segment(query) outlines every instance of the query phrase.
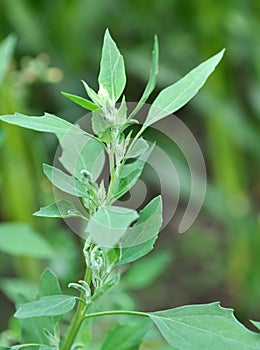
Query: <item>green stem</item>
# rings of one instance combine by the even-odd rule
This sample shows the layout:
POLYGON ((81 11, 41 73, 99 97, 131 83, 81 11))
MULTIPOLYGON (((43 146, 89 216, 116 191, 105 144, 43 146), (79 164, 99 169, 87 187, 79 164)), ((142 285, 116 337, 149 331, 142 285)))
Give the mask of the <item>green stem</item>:
MULTIPOLYGON (((87 311, 87 305, 82 303, 83 302, 79 302, 77 308, 76 313, 75 313, 68 333, 64 341, 63 345, 61 349, 64 350, 70 350, 78 333, 83 320, 84 320, 85 316, 85 312, 87 311)), ((84 279, 90 286, 91 280, 91 270, 87 268, 84 279)), ((80 297, 83 297, 83 293, 82 293, 80 297)))
POLYGON ((120 310, 117 310, 113 311, 108 311, 93 313, 85 315, 83 318, 84 319, 90 318, 103 316, 116 315, 132 315, 136 316, 149 317, 149 314, 147 313, 136 311, 120 310))

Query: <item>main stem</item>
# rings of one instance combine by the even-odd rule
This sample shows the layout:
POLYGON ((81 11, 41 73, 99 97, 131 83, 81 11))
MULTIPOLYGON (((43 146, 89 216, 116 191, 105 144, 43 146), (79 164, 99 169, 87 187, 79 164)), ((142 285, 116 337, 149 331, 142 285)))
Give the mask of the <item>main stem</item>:
MULTIPOLYGON (((73 344, 78 333, 83 320, 84 320, 85 316, 85 312, 87 311, 87 306, 81 302, 79 300, 76 312, 71 323, 69 331, 66 337, 62 346, 61 350, 70 350, 73 344)), ((85 274, 84 280, 90 285, 91 281, 91 271, 88 267, 85 274)), ((81 297, 83 296, 82 294, 81 297)))

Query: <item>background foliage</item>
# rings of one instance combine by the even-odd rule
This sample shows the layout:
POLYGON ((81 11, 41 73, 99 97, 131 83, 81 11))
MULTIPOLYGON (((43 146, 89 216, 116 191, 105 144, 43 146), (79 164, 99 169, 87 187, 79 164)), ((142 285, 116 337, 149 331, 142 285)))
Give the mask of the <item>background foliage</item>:
MULTIPOLYGON (((260 274, 259 173, 259 127, 259 103, 260 47, 259 43, 260 21, 260 4, 257 0, 246 1, 221 0, 214 3, 205 0, 150 2, 144 0, 118 1, 57 0, 51 3, 43 0, 2 0, 0 7, 0 41, 13 32, 17 38, 15 56, 0 88, 0 114, 10 114, 16 111, 29 114, 40 115, 45 111, 59 115, 73 122, 82 116, 82 110, 60 95, 61 90, 83 95, 80 79, 86 80, 95 88, 102 39, 105 28, 109 27, 125 58, 128 77, 126 95, 129 101, 136 101, 141 94, 149 73, 153 34, 158 34, 160 46, 160 69, 158 79, 158 90, 182 76, 193 67, 226 46, 226 53, 223 61, 197 97, 177 114, 196 136, 205 156, 209 180, 205 203, 199 218, 190 230, 182 236, 176 233, 178 214, 163 232, 154 253, 137 264, 127 272, 126 280, 111 303, 117 303, 118 307, 137 303, 141 309, 148 310, 178 306, 184 304, 221 300, 223 305, 235 307, 239 319, 259 319, 260 274)), ((0 178, 1 182, 0 215, 2 222, 12 221, 25 223, 45 237, 55 251, 55 255, 41 260, 31 256, 11 257, 6 252, 0 254, 1 290, 1 319, 0 328, 4 329, 13 310, 11 302, 16 300, 17 277, 28 293, 33 291, 33 287, 44 267, 49 264, 65 282, 81 278, 83 263, 77 258, 80 247, 80 239, 69 233, 61 221, 33 218, 31 214, 51 201, 51 187, 43 176, 41 163, 51 161, 57 145, 51 135, 42 135, 0 123, 0 178), (8 291, 14 297, 10 300, 4 295, 8 291)), ((166 140, 158 140, 173 159, 177 153, 166 140)))

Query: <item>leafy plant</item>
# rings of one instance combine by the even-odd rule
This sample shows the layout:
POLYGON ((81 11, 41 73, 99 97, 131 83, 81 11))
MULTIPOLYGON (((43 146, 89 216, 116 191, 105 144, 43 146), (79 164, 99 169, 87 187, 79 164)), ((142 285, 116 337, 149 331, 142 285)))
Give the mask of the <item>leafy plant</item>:
MULTIPOLYGON (((34 216, 69 218, 78 219, 83 227, 81 233, 84 239, 83 253, 86 264, 86 272, 83 280, 68 284, 79 292, 78 296, 62 294, 57 276, 49 269, 44 271, 41 277, 37 298, 33 301, 19 300, 14 317, 19 319, 22 332, 21 344, 12 346, 11 349, 30 348, 37 348, 42 350, 88 348, 88 339, 81 340, 80 334, 87 333, 91 318, 123 315, 140 319, 136 323, 124 324, 118 323, 107 335, 100 349, 135 349, 140 346, 152 323, 157 327, 167 342, 175 349, 260 349, 260 335, 246 329, 235 318, 231 309, 224 309, 217 303, 184 306, 169 310, 153 312, 144 312, 128 310, 115 310, 107 311, 97 310, 99 298, 106 293, 118 282, 121 271, 119 266, 133 262, 142 257, 151 251, 158 236, 162 222, 162 198, 158 196, 151 200, 143 209, 139 211, 118 206, 116 201, 131 189, 141 175, 145 162, 153 148, 142 136, 144 132, 149 126, 181 108, 198 92, 223 56, 223 50, 194 69, 178 82, 162 90, 154 101, 143 124, 135 134, 132 126, 139 123, 134 118, 154 89, 158 70, 158 42, 155 36, 150 76, 142 97, 134 110, 129 112, 124 95, 118 105, 126 84, 126 77, 123 57, 107 30, 104 37, 99 78, 99 89, 97 93, 83 81, 89 99, 66 93, 64 95, 84 108, 92 111, 91 118, 93 135, 80 127, 48 113, 41 117, 30 117, 20 114, 0 116, 0 120, 37 131, 54 133, 58 138, 63 152, 59 160, 66 172, 56 167, 44 164, 44 173, 54 186, 65 193, 64 197, 36 212, 34 216), (100 167, 104 153, 108 159, 109 169, 109 179, 106 185, 104 179, 100 180, 100 167), (64 323, 65 314, 74 309, 77 302, 77 306, 72 318, 67 318, 69 326, 64 323)), ((23 236, 27 246, 31 245, 30 236, 34 241, 31 249, 44 243, 39 241, 24 227, 23 236)), ((3 240, 1 246, 7 253, 15 250, 7 247, 7 240, 3 240)), ((0 234, 4 237, 8 232, 8 227, 3 226, 0 234)), ((50 254, 50 248, 45 246, 45 254, 50 254)))

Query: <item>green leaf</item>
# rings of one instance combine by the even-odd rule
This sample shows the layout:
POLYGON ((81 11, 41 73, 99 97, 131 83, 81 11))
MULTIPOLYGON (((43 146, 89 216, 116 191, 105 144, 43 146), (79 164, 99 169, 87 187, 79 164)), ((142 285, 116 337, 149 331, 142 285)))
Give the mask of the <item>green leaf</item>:
POLYGON ((138 139, 130 150, 131 151, 127 153, 127 158, 136 158, 143 154, 144 153, 148 150, 149 146, 148 142, 146 141, 142 138, 138 139))
POLYGON ((217 303, 213 303, 202 305, 193 305, 180 307, 170 310, 149 313, 149 316, 159 329, 163 336, 176 350, 179 349, 199 350, 203 349, 218 350, 228 349, 229 350, 245 349, 247 350, 260 349, 260 338, 259 334, 249 331, 235 319, 232 309, 227 309, 223 308, 217 303))
POLYGON ((91 234, 96 243, 102 246, 107 247, 114 247, 118 241, 126 231, 130 224, 138 218, 138 213, 134 210, 121 207, 113 206, 109 206, 105 207, 100 207, 97 212, 93 215, 89 221, 87 228, 87 232, 91 234))
POLYGON ((115 264, 117 265, 121 265, 130 263, 139 259, 149 253, 154 247, 154 245, 158 237, 158 235, 143 243, 132 246, 126 248, 122 248, 122 256, 120 260, 115 264))
POLYGON ((12 58, 16 43, 16 38, 15 36, 11 34, 0 43, 0 85, 4 79, 7 69, 11 59, 12 58))
POLYGON ((89 97, 96 105, 101 107, 102 105, 102 100, 98 94, 92 89, 91 89, 85 81, 81 80, 81 82, 82 82, 85 89, 89 97))
POLYGON ((107 120, 106 120, 104 116, 104 112, 102 110, 99 110, 92 112, 92 128, 94 133, 99 136, 103 134, 105 131, 111 127, 111 123, 107 120))
POLYGON ((171 253, 168 251, 163 251, 156 254, 145 258, 137 262, 131 266, 124 277, 124 282, 127 286, 127 288, 136 289, 143 289, 148 287, 152 285, 163 272, 171 261, 171 253))
POLYGON ((80 212, 76 207, 74 204, 67 200, 62 200, 58 201, 47 206, 43 207, 38 211, 33 214, 34 216, 45 217, 65 218, 74 217, 78 217, 86 219, 80 212))
MULTIPOLYGON (((144 166, 152 151, 154 147, 154 145, 153 144, 150 148, 137 159, 130 163, 124 164, 123 166, 120 170, 117 183, 115 187, 113 198, 117 199, 121 197, 122 196, 134 186, 139 177, 140 177, 143 170, 144 166)), ((125 156, 128 158, 128 155, 125 156)))
POLYGON ((64 173, 64 172, 59 169, 46 164, 43 164, 44 173, 54 186, 65 192, 73 195, 79 197, 87 197, 87 192, 86 194, 85 186, 77 179, 64 173))
POLYGON ((60 141, 62 149, 62 155, 59 159, 62 165, 74 176, 79 180, 82 180, 82 171, 88 171, 92 176, 93 181, 99 176, 102 170, 105 159, 104 146, 94 138, 87 135, 80 135, 72 134, 71 135, 69 131, 60 141))
POLYGON ((49 268, 46 268, 43 272, 40 278, 39 288, 39 292, 38 295, 40 298, 46 296, 58 295, 61 294, 61 290, 58 278, 56 274, 49 268))
POLYGON ((140 177, 144 167, 145 163, 145 161, 138 159, 131 163, 125 164, 121 169, 118 177, 118 181, 115 188, 115 194, 112 196, 115 198, 119 198, 122 196, 132 188, 138 179, 140 177))
POLYGON ((201 64, 194 69, 176 83, 168 87, 161 91, 153 103, 150 109, 146 120, 144 124, 146 126, 150 125, 170 114, 173 113, 182 107, 197 94, 198 90, 202 87, 211 73, 212 73, 224 54, 224 49, 217 54, 201 64))
POLYGON ((120 53, 115 43, 111 37, 108 28, 105 33, 102 51, 102 54, 100 66, 100 71, 98 79, 99 85, 104 87, 107 91, 112 101, 115 103, 121 95, 125 87, 126 81, 126 77, 123 57, 120 53))
POLYGON ((76 95, 63 92, 61 92, 61 94, 69 99, 75 103, 88 110, 92 111, 100 108, 99 106, 92 102, 88 100, 76 95))
POLYGON ((259 321, 255 321, 251 320, 250 321, 256 328, 260 330, 260 322, 259 321))
POLYGON ((147 320, 135 320, 135 323, 123 324, 119 324, 115 325, 112 329, 108 331, 103 344, 100 350, 113 350, 117 349, 124 350, 135 350, 139 348, 145 335, 151 326, 150 322, 147 320))
MULTIPOLYGON (((22 331, 22 342, 37 342, 43 344, 47 344, 49 343, 44 330, 52 333, 56 323, 59 321, 60 316, 40 316, 36 317, 19 319, 22 331)), ((44 270, 41 276, 39 286, 37 298, 47 297, 48 296, 61 294, 61 291, 58 279, 55 273, 48 268, 44 270)), ((23 303, 29 299, 22 301, 23 303)), ((21 304, 20 300, 19 304, 21 304)))
POLYGON ((14 317, 23 319, 35 317, 50 316, 55 316, 62 315, 72 310, 76 302, 76 298, 72 296, 64 295, 55 295, 51 296, 47 296, 43 297, 38 300, 23 304, 20 305, 14 316, 14 317))
POLYGON ((67 132, 71 132, 69 133, 79 135, 86 134, 86 132, 82 130, 78 127, 54 115, 46 113, 42 117, 36 116, 28 116, 18 113, 14 113, 16 114, 0 116, 0 120, 4 121, 8 123, 16 125, 33 130, 43 132, 48 132, 53 133, 60 137, 64 136, 67 132))
POLYGON ((131 249, 136 245, 144 243, 148 243, 148 241, 152 239, 158 235, 162 222, 162 201, 161 196, 157 196, 150 202, 146 206, 146 207, 139 212, 139 218, 133 227, 130 227, 125 235, 121 241, 121 245, 126 249, 122 254, 122 259, 120 262, 128 255, 128 260, 131 256, 131 249))
POLYGON ((158 73, 159 55, 159 50, 158 39, 156 35, 154 38, 154 46, 152 54, 152 67, 150 73, 149 79, 145 89, 141 98, 136 107, 131 114, 130 117, 131 118, 135 115, 136 115, 143 105, 147 100, 154 89, 156 84, 156 78, 158 73))
POLYGON ((117 124, 121 125, 125 128, 126 127, 127 113, 127 105, 126 103, 125 96, 123 96, 122 99, 121 103, 118 109, 117 110, 117 124))
POLYGON ((19 223, 13 223, 5 223, 0 225, 0 251, 15 256, 27 256, 41 258, 50 258, 53 254, 53 250, 45 240, 29 226, 25 224, 19 223))

